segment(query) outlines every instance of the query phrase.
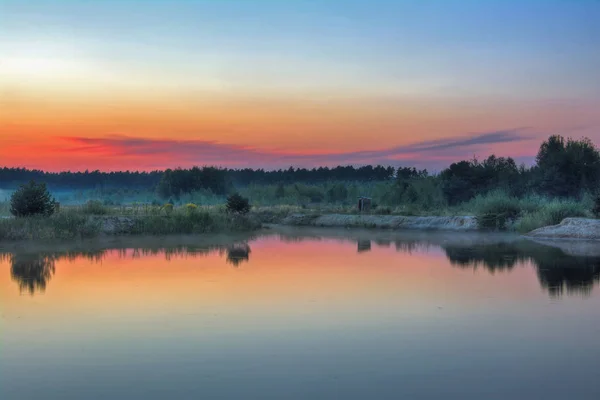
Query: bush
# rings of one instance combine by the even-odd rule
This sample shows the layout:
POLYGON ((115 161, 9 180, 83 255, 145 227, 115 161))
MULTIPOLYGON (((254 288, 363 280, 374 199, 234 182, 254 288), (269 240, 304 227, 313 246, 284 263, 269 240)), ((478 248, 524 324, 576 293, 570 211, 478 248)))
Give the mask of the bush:
POLYGON ((573 201, 565 201, 563 202, 553 202, 551 203, 543 209, 548 215, 547 219, 548 225, 556 225, 561 223, 563 219, 570 217, 585 217, 586 213, 579 204, 573 201))
POLYGON ((192 203, 187 203, 185 207, 188 214, 192 214, 198 211, 198 207, 196 204, 192 203))
POLYGON ((89 200, 88 202, 83 205, 82 210, 84 214, 93 215, 104 215, 108 213, 108 209, 104 206, 102 202, 98 200, 89 200))
POLYGON ((377 213, 381 215, 388 215, 392 214, 392 209, 389 207, 379 207, 381 208, 377 208, 377 213))
POLYGON ((247 214, 250 210, 250 205, 248 200, 237 193, 231 195, 227 198, 226 211, 231 214, 247 214))
POLYGON ((11 207, 10 212, 17 217, 23 217, 36 215, 49 216, 55 212, 56 202, 47 189, 46 185, 43 183, 37 184, 33 181, 31 181, 27 184, 21 185, 13 194, 11 198, 11 207))
POLYGON ((337 183, 328 189, 326 193, 328 201, 333 203, 338 202, 345 202, 348 196, 348 191, 345 185, 341 183, 337 183))
POLYGON ((132 229, 132 234, 168 235, 169 234, 188 234, 213 232, 222 229, 210 214, 206 212, 200 211, 189 213, 182 212, 178 210, 171 213, 169 217, 154 215, 147 216, 143 218, 139 218, 134 221, 134 225, 132 229))
POLYGON ((95 236, 100 233, 101 228, 99 220, 93 220, 82 214, 77 212, 60 212, 48 217, 34 216, 23 218, 6 219, 0 220, 0 240, 31 240, 29 239, 42 240, 86 238, 95 236))
POLYGON ((283 184, 279 184, 276 189, 275 194, 275 198, 277 199, 281 199, 285 197, 285 189, 283 184))
POLYGON ((538 210, 527 213, 520 219, 516 225, 516 228, 519 232, 526 233, 541 227, 555 225, 559 224, 564 219, 570 217, 583 217, 587 216, 585 209, 580 203, 573 201, 554 201, 542 205, 538 210))
POLYGON ((324 200, 325 196, 323 189, 320 187, 309 185, 305 185, 295 184, 294 188, 301 200, 307 200, 312 203, 320 203, 324 200))
POLYGON ((487 196, 475 198, 473 202, 475 206, 477 222, 480 228, 491 229, 505 230, 508 224, 515 221, 519 215, 521 211, 518 199, 513 198, 501 193, 493 193, 487 196))
POLYGON ((596 218, 600 218, 600 195, 597 195, 594 201, 593 210, 592 208, 592 213, 596 218))

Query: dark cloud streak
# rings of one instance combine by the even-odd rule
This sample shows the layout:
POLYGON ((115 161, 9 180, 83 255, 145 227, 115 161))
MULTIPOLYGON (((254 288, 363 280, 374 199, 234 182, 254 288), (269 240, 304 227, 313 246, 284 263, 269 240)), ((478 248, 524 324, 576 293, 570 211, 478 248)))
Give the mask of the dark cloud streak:
POLYGON ((166 165, 187 167, 193 165, 218 165, 234 167, 251 167, 276 168, 290 166, 310 166, 350 164, 397 164, 403 159, 407 161, 419 160, 411 164, 420 165, 429 160, 436 164, 454 157, 459 158, 471 151, 496 144, 524 141, 530 138, 522 132, 528 128, 513 129, 479 133, 466 136, 430 141, 426 141, 384 149, 339 153, 333 152, 322 154, 298 153, 289 153, 257 149, 251 147, 198 140, 142 139, 123 136, 115 136, 103 138, 70 137, 61 139, 69 144, 60 147, 60 151, 71 153, 88 151, 108 157, 125 157, 148 158, 148 166, 166 165))

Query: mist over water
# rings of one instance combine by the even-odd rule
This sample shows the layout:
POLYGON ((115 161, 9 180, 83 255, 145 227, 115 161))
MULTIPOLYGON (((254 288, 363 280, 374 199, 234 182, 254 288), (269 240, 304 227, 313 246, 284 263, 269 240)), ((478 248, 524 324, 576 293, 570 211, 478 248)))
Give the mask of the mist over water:
POLYGON ((423 398, 500 399, 512 398, 593 399, 600 397, 600 385, 596 380, 600 357, 597 339, 600 332, 600 254, 572 250, 531 242, 509 235, 413 233, 283 228, 249 236, 120 240, 108 243, 91 242, 74 246, 32 246, 0 250, 0 307, 1 313, 0 394, 3 399, 49 398, 54 399, 272 398, 305 399, 423 398))

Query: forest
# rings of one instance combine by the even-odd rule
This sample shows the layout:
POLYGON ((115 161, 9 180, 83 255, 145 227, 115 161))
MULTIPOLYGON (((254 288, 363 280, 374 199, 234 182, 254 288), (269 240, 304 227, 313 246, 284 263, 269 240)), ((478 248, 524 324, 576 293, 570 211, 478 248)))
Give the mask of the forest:
POLYGON ((519 165, 511 158, 492 155, 482 160, 459 160, 437 174, 405 166, 339 166, 334 168, 322 167, 310 169, 292 168, 268 171, 263 169, 229 169, 210 166, 147 172, 132 171, 114 172, 89 171, 56 173, 18 168, 0 168, 0 189, 13 190, 20 184, 33 180, 46 183, 50 190, 59 193, 59 200, 78 202, 96 198, 108 205, 119 205, 131 202, 162 204, 166 203, 208 205, 222 203, 226 195, 238 192, 250 199, 253 205, 291 205, 307 207, 323 205, 353 205, 357 196, 370 196, 378 207, 387 207, 391 213, 399 206, 403 212, 436 212, 474 202, 479 198, 491 195, 514 199, 528 199, 535 198, 562 201, 583 201, 596 195, 600 187, 600 153, 590 139, 572 139, 556 135, 550 137, 540 145, 534 166, 519 165))

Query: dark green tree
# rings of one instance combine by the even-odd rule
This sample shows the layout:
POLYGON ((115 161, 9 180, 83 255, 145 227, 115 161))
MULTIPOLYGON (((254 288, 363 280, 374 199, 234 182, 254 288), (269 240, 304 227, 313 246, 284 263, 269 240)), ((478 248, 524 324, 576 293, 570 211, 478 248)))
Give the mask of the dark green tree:
POLYGON ((580 140, 565 139, 561 136, 556 135, 551 137, 541 145, 536 158, 536 185, 539 192, 550 196, 565 197, 573 197, 578 196, 584 191, 593 191, 597 188, 600 181, 600 154, 590 139, 584 138, 580 140))
POLYGON ((46 184, 42 183, 37 184, 33 180, 28 183, 20 186, 13 194, 11 198, 11 205, 10 212, 17 217, 23 217, 37 215, 50 216, 56 211, 56 202, 47 189, 46 184))
POLYGON ((237 193, 234 193, 227 198, 227 202, 226 207, 227 212, 231 214, 247 214, 250 210, 250 205, 248 200, 237 193))

